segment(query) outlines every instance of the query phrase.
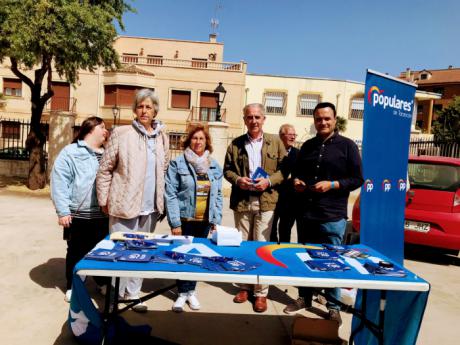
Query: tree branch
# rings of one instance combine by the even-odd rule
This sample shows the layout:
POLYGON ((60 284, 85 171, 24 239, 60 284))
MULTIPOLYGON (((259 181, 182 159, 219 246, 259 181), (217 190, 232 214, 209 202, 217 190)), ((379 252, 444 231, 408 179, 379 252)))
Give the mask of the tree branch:
POLYGON ((48 75, 47 76, 47 92, 41 96, 41 100, 45 103, 54 95, 54 92, 52 88, 52 70, 51 63, 48 63, 47 68, 48 75))
POLYGON ((29 78, 21 72, 20 72, 18 68, 18 64, 16 59, 12 57, 10 57, 11 65, 11 69, 14 74, 18 77, 27 85, 33 90, 34 84, 30 78, 29 78))

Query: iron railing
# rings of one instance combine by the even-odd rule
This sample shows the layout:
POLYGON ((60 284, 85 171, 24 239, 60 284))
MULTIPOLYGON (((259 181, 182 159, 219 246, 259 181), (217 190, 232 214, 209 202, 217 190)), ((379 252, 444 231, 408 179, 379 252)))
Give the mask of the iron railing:
POLYGON ((460 158, 460 146, 458 142, 454 141, 435 141, 431 139, 413 139, 410 143, 409 149, 409 153, 413 155, 420 155, 439 156, 456 158, 460 158))
MULTIPOLYGON (((30 128, 30 120, 6 119, 0 118, 0 159, 23 160, 29 160, 29 152, 26 148, 26 141, 30 128)), ((49 126, 47 122, 42 122, 41 125, 42 131, 45 135, 47 139, 44 146, 45 157, 47 157, 47 143, 49 130, 49 126)))
MULTIPOLYGON (((216 121, 217 117, 217 108, 201 107, 192 107, 191 111, 187 120, 189 122, 209 122, 216 121)), ((226 109, 225 108, 221 108, 221 121, 225 122, 226 109)))

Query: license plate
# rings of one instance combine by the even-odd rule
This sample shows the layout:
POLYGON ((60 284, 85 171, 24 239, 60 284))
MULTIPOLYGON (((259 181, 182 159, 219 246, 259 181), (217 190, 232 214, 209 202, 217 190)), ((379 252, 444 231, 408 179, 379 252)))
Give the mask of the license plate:
POLYGON ((408 220, 405 220, 405 230, 407 230, 419 232, 426 233, 429 231, 430 231, 430 223, 412 221, 408 220))

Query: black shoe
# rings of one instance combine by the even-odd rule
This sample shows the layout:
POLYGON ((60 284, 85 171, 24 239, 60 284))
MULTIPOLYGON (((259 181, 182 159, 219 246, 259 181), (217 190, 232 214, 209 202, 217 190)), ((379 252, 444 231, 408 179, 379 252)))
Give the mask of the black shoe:
POLYGON ((305 298, 301 297, 300 297, 292 303, 288 304, 283 310, 284 313, 289 314, 294 314, 303 309, 308 310, 310 307, 311 309, 311 299, 309 303, 306 303, 306 302, 305 298))
POLYGON ((338 322, 339 328, 342 324, 342 319, 340 315, 340 311, 336 309, 330 309, 328 318, 329 320, 333 320, 338 322))

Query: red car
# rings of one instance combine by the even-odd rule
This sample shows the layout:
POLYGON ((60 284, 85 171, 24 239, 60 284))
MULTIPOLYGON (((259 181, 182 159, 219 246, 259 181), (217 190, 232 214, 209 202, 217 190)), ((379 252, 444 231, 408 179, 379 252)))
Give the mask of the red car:
MULTIPOLYGON (((405 224, 405 242, 408 243, 440 248, 458 252, 460 248, 460 159, 454 158, 426 156, 409 156, 408 169, 410 188, 406 195, 405 224)), ((358 197, 353 207, 352 220, 353 233, 347 239, 354 238, 359 231, 360 225, 360 213, 359 208, 360 200, 358 197)))

